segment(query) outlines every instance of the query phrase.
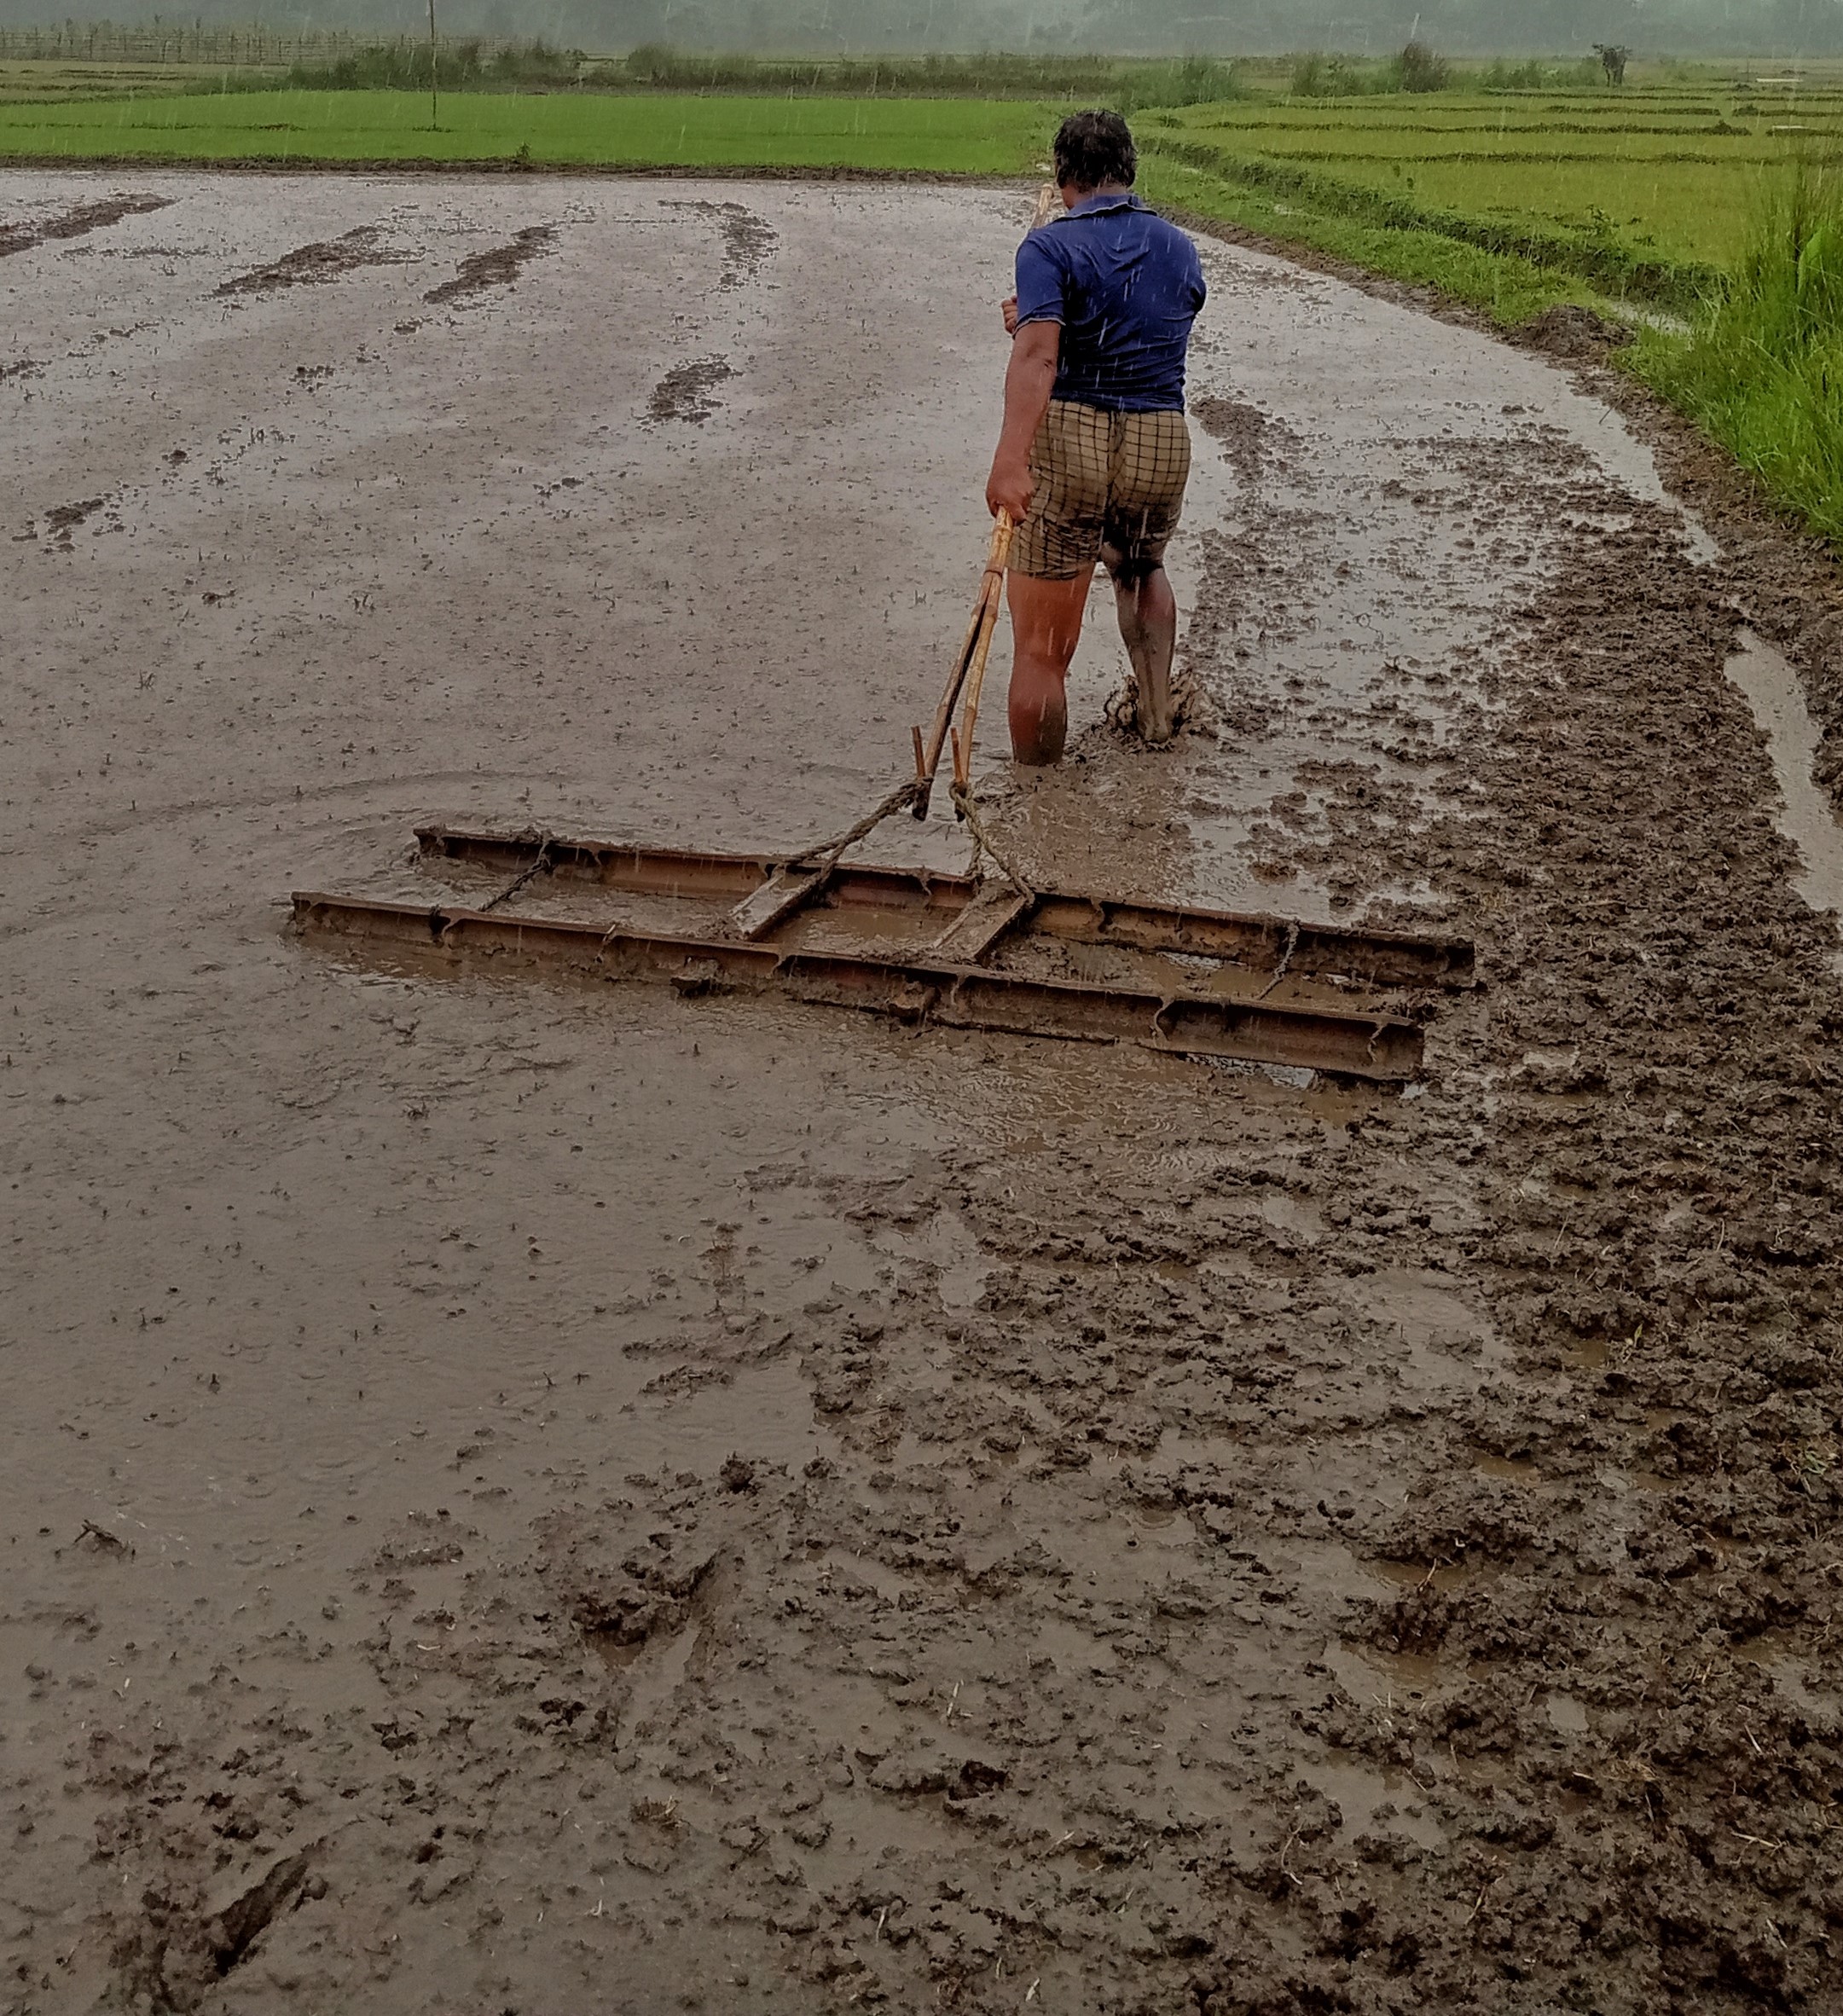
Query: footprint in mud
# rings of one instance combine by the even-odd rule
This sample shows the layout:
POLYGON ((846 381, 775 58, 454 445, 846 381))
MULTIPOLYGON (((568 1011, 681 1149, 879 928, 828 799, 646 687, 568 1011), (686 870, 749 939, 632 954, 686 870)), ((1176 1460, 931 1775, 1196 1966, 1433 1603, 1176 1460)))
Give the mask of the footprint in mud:
POLYGON ((551 250, 556 237, 554 226, 542 224, 523 228, 507 242, 468 256, 460 262, 455 277, 426 292, 423 298, 426 304, 442 305, 466 300, 490 287, 514 285, 525 264, 551 250))
POLYGON ((687 362, 671 368, 655 386, 647 408, 646 419, 657 424, 676 420, 702 424, 717 409, 710 396, 716 386, 737 374, 725 358, 718 357, 687 362))

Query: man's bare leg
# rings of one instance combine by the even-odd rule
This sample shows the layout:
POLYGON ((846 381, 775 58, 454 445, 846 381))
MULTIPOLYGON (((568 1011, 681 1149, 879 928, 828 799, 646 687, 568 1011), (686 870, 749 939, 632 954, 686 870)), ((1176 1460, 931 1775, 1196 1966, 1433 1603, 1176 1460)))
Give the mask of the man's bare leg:
POLYGON ((1110 548, 1102 555, 1114 582, 1121 634, 1136 675, 1138 730, 1148 745, 1167 743, 1174 733, 1174 701, 1169 681, 1177 629, 1177 609, 1174 593, 1161 563, 1129 562, 1110 548))
POLYGON ((1053 765, 1061 759, 1067 734, 1066 675, 1079 639, 1092 573, 1087 570, 1073 580, 1039 578, 1011 571, 1007 576, 1007 594, 1013 629, 1013 662, 1007 707, 1015 760, 1028 765, 1053 765))

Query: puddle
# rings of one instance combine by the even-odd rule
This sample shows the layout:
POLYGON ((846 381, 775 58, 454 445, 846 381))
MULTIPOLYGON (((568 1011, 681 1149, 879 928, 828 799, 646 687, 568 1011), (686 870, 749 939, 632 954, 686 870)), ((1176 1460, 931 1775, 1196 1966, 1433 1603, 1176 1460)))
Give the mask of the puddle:
POLYGON ((1562 1692, 1551 1692, 1546 1696, 1545 1706, 1546 1718, 1550 1724, 1557 1733, 1568 1735, 1585 1735, 1591 1728, 1591 1719, 1586 1707, 1575 1697, 1562 1692))
POLYGON ((1436 1821, 1424 1811, 1415 1788, 1403 1773, 1389 1771, 1374 1772, 1354 1764, 1325 1763, 1301 1766, 1299 1775, 1340 1808, 1346 1839, 1354 1839, 1365 1834, 1399 1834, 1423 1847, 1436 1848, 1444 1845, 1445 1834, 1436 1821))
POLYGON ((977 1305, 992 1268, 972 1231, 956 1211, 943 1208, 919 1228, 887 1227, 879 1231, 872 1242, 883 1252, 934 1266, 937 1272, 936 1290, 943 1310, 952 1312, 969 1311, 977 1305))
POLYGON ((1831 1718, 1839 1712, 1839 1699, 1835 1694, 1821 1692, 1810 1686, 1791 1649, 1777 1634, 1768 1632, 1733 1648, 1736 1660, 1755 1666, 1771 1680, 1777 1692, 1807 1715, 1831 1718))
POLYGON ((796 1362, 784 1358, 766 1365, 739 1368, 727 1383, 709 1385, 661 1404, 648 1395, 623 1409, 610 1438, 611 1461, 621 1473, 667 1469, 713 1474, 733 1452, 797 1472, 818 1450, 810 1393, 796 1362))
POLYGON ((1482 1455, 1475 1458, 1474 1467, 1478 1473, 1485 1476, 1527 1486, 1539 1485, 1543 1480, 1539 1468, 1532 1461, 1482 1455))
POLYGON ((1399 1589, 1411 1592, 1429 1585, 1442 1593, 1463 1586, 1479 1573, 1467 1563, 1440 1563, 1431 1566, 1415 1561, 1377 1560, 1363 1563, 1370 1573, 1399 1589))
POLYGON ((1323 1232, 1323 1219, 1316 1208, 1270 1185, 1263 1189, 1261 1195, 1261 1215, 1266 1225, 1291 1233, 1307 1243, 1316 1243, 1323 1232))
POLYGON ((1455 1384, 1478 1385, 1504 1374, 1510 1356, 1489 1320, 1427 1272, 1388 1266, 1378 1270, 1357 1286, 1359 1315, 1394 1336, 1406 1351, 1405 1374, 1410 1383, 1436 1389, 1455 1384))
POLYGON ((1434 1690, 1448 1676, 1440 1661, 1429 1656, 1403 1653, 1387 1653, 1372 1648, 1359 1652, 1335 1640, 1321 1654, 1321 1660, 1350 1696, 1361 1703, 1390 1708, 1395 1701, 1417 1699, 1434 1690))
MULTIPOLYGON (((623 1716, 627 1738, 658 1734, 658 1717, 667 1709, 688 1671, 691 1660, 703 1628, 694 1623, 658 1646, 648 1641, 640 1649, 640 1656, 624 1664, 629 1677, 629 1693, 623 1716)), ((611 1655, 605 1655, 611 1671, 620 1670, 611 1655)))
POLYGON ((885 1603, 897 1604, 910 1592, 911 1584, 870 1555, 831 1546, 820 1558, 823 1580, 848 1595, 866 1595, 885 1603))
POLYGON ((1118 1670, 1118 1656, 1111 1648, 1079 1627, 1055 1615, 1043 1617, 1035 1633, 1035 1652, 1051 1660, 1060 1676, 1079 1678, 1096 1673, 1111 1673, 1118 1670))
MULTIPOLYGON (((1744 629, 1739 634, 1741 648, 1725 661, 1725 673, 1747 699, 1758 725, 1766 735, 1782 802, 1774 819, 1779 831, 1799 849, 1804 866, 1793 884, 1811 907, 1836 915, 1843 909, 1843 832, 1827 794, 1812 776, 1818 738, 1792 668, 1778 651, 1744 629)), ((1832 965, 1843 972, 1843 951, 1833 954, 1832 965)))

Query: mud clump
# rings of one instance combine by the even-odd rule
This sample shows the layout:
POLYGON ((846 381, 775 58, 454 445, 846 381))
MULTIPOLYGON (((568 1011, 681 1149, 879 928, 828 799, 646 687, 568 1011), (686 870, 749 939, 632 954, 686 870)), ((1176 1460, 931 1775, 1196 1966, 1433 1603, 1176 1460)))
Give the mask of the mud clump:
POLYGON ((25 252, 44 243, 72 240, 119 222, 125 217, 150 212, 169 206, 173 200, 144 194, 112 197, 72 206, 57 217, 0 226, 0 258, 25 252))
POLYGON ((759 276, 760 270, 778 244, 778 235, 768 223, 740 202, 700 200, 662 206, 690 211, 716 221, 722 231, 724 245, 724 264, 718 284, 721 291, 731 291, 759 276))
POLYGON ((44 520, 47 530, 54 534, 67 532, 80 524, 104 506, 105 499, 97 497, 51 508, 45 513, 44 520))
MULTIPOLYGON (((70 551, 75 530, 97 513, 108 509, 113 518, 115 514, 107 497, 97 496, 51 507, 43 513, 40 524, 54 550, 70 551)), ((26 532, 19 536, 24 540, 38 536, 38 524, 29 524, 26 532)))
POLYGON ((279 259, 232 278, 213 290, 218 298, 264 293, 294 286, 322 284, 367 267, 414 263, 414 254, 385 249, 380 227, 361 225, 332 240, 314 242, 294 249, 279 259))
POLYGON ((677 420, 701 425, 717 410, 710 395, 716 386, 735 375, 733 367, 724 358, 717 357, 681 364, 667 373, 655 387, 647 407, 646 419, 658 424, 677 420))
POLYGON ((1203 395, 1191 398, 1188 411, 1205 430, 1222 445, 1225 454, 1243 484, 1251 484, 1258 474, 1270 432, 1276 423, 1249 402, 1220 396, 1203 395))
POLYGON ((658 1634, 675 1632, 685 1624, 694 1596, 716 1563, 713 1547, 680 1544, 658 1548, 637 1549, 615 1565, 587 1574, 571 1598, 574 1617, 584 1637, 601 1648, 618 1651, 635 1649, 658 1634))
POLYGON ((509 241, 461 259, 454 277, 424 293, 425 303, 440 306, 467 300, 490 287, 514 285, 526 263, 550 251, 556 236, 553 226, 536 224, 519 230, 509 241))
POLYGON ((1538 314, 1519 327, 1517 337, 1527 345, 1565 362, 1602 362, 1632 339, 1632 331, 1582 305, 1560 303, 1538 314))

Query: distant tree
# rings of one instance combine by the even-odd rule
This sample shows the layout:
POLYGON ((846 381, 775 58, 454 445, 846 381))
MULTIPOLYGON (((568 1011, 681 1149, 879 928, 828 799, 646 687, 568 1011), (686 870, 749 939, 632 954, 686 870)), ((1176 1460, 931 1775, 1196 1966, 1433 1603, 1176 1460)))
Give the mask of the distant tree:
POLYGON ((1633 52, 1630 48, 1622 45, 1595 43, 1593 47, 1595 54, 1599 57, 1607 82, 1612 85, 1622 87, 1626 65, 1633 52))
POLYGON ((1409 92, 1424 93, 1445 90, 1449 81, 1449 65, 1429 46, 1417 39, 1407 43, 1398 59, 1401 90, 1409 92))

